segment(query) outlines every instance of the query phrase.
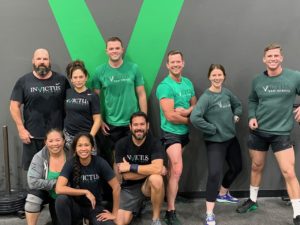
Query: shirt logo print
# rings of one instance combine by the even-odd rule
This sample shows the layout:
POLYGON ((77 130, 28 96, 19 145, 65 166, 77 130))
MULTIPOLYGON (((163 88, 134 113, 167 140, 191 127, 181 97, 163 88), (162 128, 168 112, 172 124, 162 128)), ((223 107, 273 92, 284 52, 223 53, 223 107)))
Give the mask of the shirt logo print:
POLYGON ((265 86, 264 88, 263 86, 263 90, 266 92, 267 91, 269 86, 265 86))

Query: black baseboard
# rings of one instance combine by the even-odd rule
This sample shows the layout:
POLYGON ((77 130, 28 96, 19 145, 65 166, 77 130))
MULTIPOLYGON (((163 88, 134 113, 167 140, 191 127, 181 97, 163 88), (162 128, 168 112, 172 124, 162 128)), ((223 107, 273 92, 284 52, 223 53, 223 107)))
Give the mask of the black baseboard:
MULTIPOLYGON (((282 197, 287 196, 287 194, 286 190, 260 190, 258 196, 259 197, 282 197)), ((178 195, 185 198, 205 198, 206 194, 206 192, 204 191, 201 191, 197 192, 179 192, 178 195)), ((249 197, 249 191, 230 191, 231 194, 236 197, 241 198, 245 198, 249 197)))

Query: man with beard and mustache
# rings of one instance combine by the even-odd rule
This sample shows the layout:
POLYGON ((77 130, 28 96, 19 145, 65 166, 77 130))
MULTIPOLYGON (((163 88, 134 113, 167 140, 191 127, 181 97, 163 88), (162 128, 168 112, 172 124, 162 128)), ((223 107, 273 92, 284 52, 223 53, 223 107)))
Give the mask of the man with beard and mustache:
POLYGON ((120 204, 116 222, 117 225, 124 225, 130 223, 135 213, 138 213, 146 196, 151 198, 152 206, 153 210, 152 225, 161 225, 160 218, 160 211, 164 196, 164 188, 163 177, 166 173, 166 169, 163 165, 164 152, 161 145, 160 141, 152 136, 149 131, 149 124, 147 116, 144 112, 135 112, 130 119, 130 130, 132 135, 123 138, 116 143, 116 149, 115 160, 117 164, 118 171, 121 175, 123 180, 121 185, 120 204))
POLYGON ((48 50, 41 48, 35 50, 32 59, 33 71, 21 77, 16 83, 12 91, 10 102, 10 109, 11 115, 15 123, 21 140, 23 144, 22 165, 23 169, 27 171, 33 156, 44 146, 44 139, 46 132, 52 128, 63 129, 64 106, 65 92, 70 86, 66 77, 51 70, 51 64, 48 50), (20 109, 23 104, 23 110, 20 109), (23 112, 23 119, 22 116, 22 110, 23 112))

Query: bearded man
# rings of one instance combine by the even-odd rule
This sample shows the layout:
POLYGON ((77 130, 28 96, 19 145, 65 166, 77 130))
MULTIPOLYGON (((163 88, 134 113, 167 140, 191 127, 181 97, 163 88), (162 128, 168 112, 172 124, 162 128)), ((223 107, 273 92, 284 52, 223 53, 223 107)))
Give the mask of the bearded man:
POLYGON ((44 146, 44 138, 47 131, 52 128, 63 129, 64 108, 64 104, 66 89, 71 88, 66 77, 51 70, 51 62, 49 53, 47 49, 39 48, 34 51, 32 60, 33 70, 32 72, 26 74, 20 78, 18 80, 13 88, 10 100, 10 113, 15 123, 21 140, 23 144, 22 165, 23 169, 27 171, 33 156, 44 146), (21 107, 23 104, 23 110, 21 107))
POLYGON ((160 218, 160 211, 164 196, 164 186, 163 177, 166 173, 166 169, 163 165, 164 152, 161 144, 159 140, 153 137, 149 131, 149 124, 147 116, 144 112, 137 112, 131 115, 129 127, 132 135, 120 139, 116 144, 116 149, 115 160, 117 164, 118 172, 122 175, 122 180, 120 198, 120 204, 116 222, 117 225, 126 225, 130 223, 135 213, 139 212, 145 197, 150 197, 151 199, 153 213, 151 225, 161 225, 160 218))

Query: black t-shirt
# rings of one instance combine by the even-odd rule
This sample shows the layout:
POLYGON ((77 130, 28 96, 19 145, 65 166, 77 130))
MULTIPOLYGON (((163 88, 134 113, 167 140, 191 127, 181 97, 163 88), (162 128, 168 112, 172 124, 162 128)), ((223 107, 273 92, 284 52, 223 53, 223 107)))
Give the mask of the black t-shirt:
POLYGON ((74 136, 79 132, 90 132, 91 128, 93 124, 93 115, 100 114, 99 99, 97 95, 88 89, 80 94, 73 89, 69 89, 66 94, 65 107, 66 115, 64 123, 65 128, 69 134, 74 136))
MULTIPOLYGON (((81 173, 79 184, 80 189, 87 189, 95 196, 97 205, 100 205, 102 200, 101 193, 101 181, 109 181, 115 177, 115 175, 112 169, 106 161, 102 158, 98 156, 92 156, 92 159, 89 165, 86 166, 80 165, 80 175, 81 173)), ((69 186, 74 188, 75 186, 73 178, 73 170, 75 158, 72 158, 66 162, 60 174, 62 176, 68 179, 69 186)), ((81 205, 86 206, 91 206, 89 199, 88 200, 85 195, 77 198, 76 199, 81 205)))
MULTIPOLYGON (((131 135, 125 137, 121 139, 116 143, 116 147, 115 158, 116 163, 120 163, 123 162, 123 157, 131 164, 145 165, 150 164, 152 160, 159 159, 164 159, 164 152, 160 141, 152 136, 150 133, 148 133, 145 142, 141 146, 137 146, 133 143, 131 135)), ((140 180, 123 180, 122 186, 130 186, 135 184, 144 182, 145 178, 140 180)))
POLYGON ((64 110, 64 102, 66 91, 70 86, 68 81, 65 76, 64 76, 52 71, 52 76, 48 79, 43 80, 35 77, 32 72, 25 75, 18 80, 13 88, 11 96, 11 100, 20 102, 23 106, 24 127, 36 138, 40 139, 44 138, 45 134, 49 129, 54 128, 63 128, 64 110))

